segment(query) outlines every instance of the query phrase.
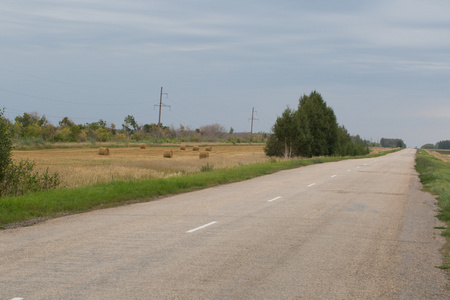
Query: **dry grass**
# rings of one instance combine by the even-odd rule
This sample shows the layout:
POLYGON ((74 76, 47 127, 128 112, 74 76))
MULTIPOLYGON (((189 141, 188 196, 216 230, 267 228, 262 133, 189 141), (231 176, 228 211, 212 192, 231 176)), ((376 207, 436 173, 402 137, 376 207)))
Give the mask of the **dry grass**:
MULTIPOLYGON (((205 161, 199 159, 199 152, 183 151, 176 147, 152 147, 141 150, 138 145, 132 148, 112 148, 110 156, 98 156, 98 149, 90 148, 49 149, 45 150, 21 151, 13 151, 13 158, 18 160, 23 159, 28 159, 36 161, 37 170, 44 170, 49 167, 50 172, 59 172, 63 187, 77 187, 115 180, 127 180, 151 178, 163 178, 180 175, 187 173, 199 172, 205 161), (173 156, 170 160, 163 157, 164 152, 173 150, 173 156)), ((215 169, 235 166, 243 164, 265 162, 269 159, 264 154, 264 145, 227 146, 221 145, 214 145, 214 155, 208 158, 208 163, 214 165, 215 169)))
POLYGON ((377 154, 381 152, 384 152, 393 150, 395 148, 383 147, 369 147, 370 153, 373 154, 377 154))
MULTIPOLYGON (((426 150, 428 153, 438 159, 448 163, 450 162, 450 151, 440 150, 426 150)), ((423 148, 422 150, 419 151, 423 151, 423 148)))

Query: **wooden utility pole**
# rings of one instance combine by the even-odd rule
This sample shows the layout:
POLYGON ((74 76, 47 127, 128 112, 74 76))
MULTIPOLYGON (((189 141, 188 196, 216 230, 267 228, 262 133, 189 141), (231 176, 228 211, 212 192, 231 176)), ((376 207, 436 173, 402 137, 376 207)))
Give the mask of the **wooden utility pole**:
POLYGON ((252 107, 252 111, 251 126, 251 139, 253 136, 253 126, 254 112, 254 107, 252 107))
POLYGON ((161 122, 161 113, 162 103, 163 87, 161 87, 160 97, 159 112, 158 128, 160 128, 161 122))
POLYGON ((253 122, 254 120, 258 120, 259 119, 255 119, 254 116, 254 115, 256 112, 254 109, 254 107, 252 107, 252 111, 251 124, 251 140, 253 137, 253 122))
POLYGON ((163 94, 165 94, 167 97, 169 93, 163 93, 163 87, 161 87, 160 97, 160 101, 159 104, 160 105, 156 104, 153 106, 159 106, 159 114, 158 125, 158 139, 159 139, 161 131, 161 117, 162 107, 169 107, 170 109, 170 105, 166 105, 162 103, 162 98, 163 94))
POLYGON ((167 98, 168 94, 169 93, 163 93, 163 87, 161 87, 160 97, 160 101, 159 104, 160 105, 156 104, 153 106, 159 106, 159 113, 158 126, 159 130, 161 127, 161 117, 162 107, 169 107, 170 109, 170 105, 166 105, 162 103, 162 98, 163 94, 165 94, 167 98))

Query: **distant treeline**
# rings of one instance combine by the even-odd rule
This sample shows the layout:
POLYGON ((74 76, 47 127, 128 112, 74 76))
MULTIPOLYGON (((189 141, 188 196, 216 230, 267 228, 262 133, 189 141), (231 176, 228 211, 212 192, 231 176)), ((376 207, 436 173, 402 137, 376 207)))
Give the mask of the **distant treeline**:
POLYGON ((406 146, 402 139, 394 138, 381 138, 380 143, 382 147, 401 148, 405 148, 406 146))
POLYGON ((250 132, 236 133, 233 128, 226 130, 225 127, 219 124, 212 124, 206 125, 193 129, 179 123, 179 127, 159 125, 154 123, 141 125, 137 123, 134 117, 130 115, 124 118, 122 126, 118 128, 113 123, 109 124, 105 121, 101 119, 96 122, 81 124, 77 124, 67 117, 65 117, 56 125, 51 124, 45 116, 41 116, 36 113, 25 113, 15 118, 14 121, 6 120, 11 126, 9 127, 12 132, 12 137, 15 142, 21 145, 46 143, 67 142, 124 142, 133 141, 164 142, 208 142, 225 141, 234 143, 247 142, 265 142, 267 135, 264 133, 258 133, 251 135, 250 132))
POLYGON ((450 149, 450 140, 442 140, 444 141, 440 141, 435 144, 426 144, 421 147, 421 148, 426 149, 450 149))

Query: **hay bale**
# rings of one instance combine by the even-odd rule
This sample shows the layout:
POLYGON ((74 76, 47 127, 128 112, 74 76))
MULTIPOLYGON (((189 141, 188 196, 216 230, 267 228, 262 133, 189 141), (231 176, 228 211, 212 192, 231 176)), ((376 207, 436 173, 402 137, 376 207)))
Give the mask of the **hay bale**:
POLYGON ((146 144, 142 143, 140 145, 140 149, 146 149, 146 144))
POLYGON ((172 158, 173 154, 173 151, 171 150, 169 151, 165 151, 163 155, 165 158, 172 158))
POLYGON ((109 148, 100 147, 99 150, 98 154, 100 155, 104 155, 106 156, 110 155, 110 153, 109 148))
POLYGON ((199 153, 199 157, 200 159, 209 158, 209 152, 203 151, 199 153))
POLYGON ((209 146, 208 148, 207 146, 205 150, 208 151, 212 151, 212 146, 209 146))
POLYGON ((193 151, 199 151, 199 146, 194 146, 193 149, 193 151))
POLYGON ((180 146, 180 150, 186 150, 186 145, 185 144, 181 144, 180 146))

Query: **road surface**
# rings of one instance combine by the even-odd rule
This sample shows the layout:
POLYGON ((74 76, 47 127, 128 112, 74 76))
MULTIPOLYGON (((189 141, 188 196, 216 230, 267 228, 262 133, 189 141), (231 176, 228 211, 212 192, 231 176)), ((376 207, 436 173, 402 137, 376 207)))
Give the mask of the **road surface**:
POLYGON ((224 185, 155 201, 58 218, 34 226, 0 231, 0 299, 275 299, 449 299, 446 272, 435 267, 443 264, 439 250, 444 241, 435 226, 443 226, 435 217, 435 198, 423 192, 414 169, 414 149, 408 149, 382 157, 327 163, 280 172, 239 183, 224 185))

